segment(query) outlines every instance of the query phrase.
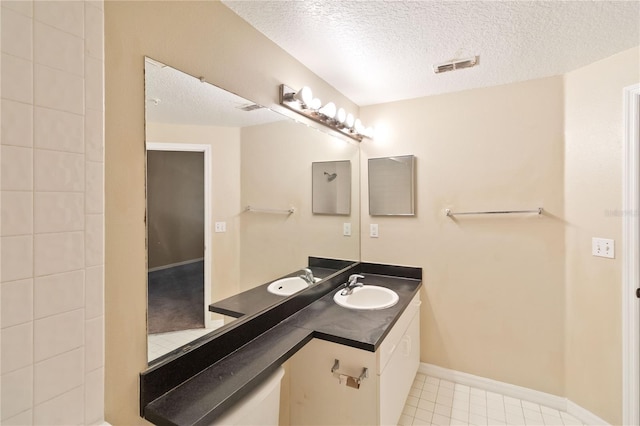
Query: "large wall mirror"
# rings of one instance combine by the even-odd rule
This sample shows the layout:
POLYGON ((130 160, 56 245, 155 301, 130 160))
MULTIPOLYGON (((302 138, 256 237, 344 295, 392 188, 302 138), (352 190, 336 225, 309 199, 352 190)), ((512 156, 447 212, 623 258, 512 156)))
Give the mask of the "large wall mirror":
POLYGON ((177 353, 176 349, 215 330, 220 333, 235 319, 206 311, 208 305, 234 296, 306 267, 310 256, 324 258, 358 261, 360 256, 359 217, 359 148, 356 143, 314 129, 162 63, 146 57, 145 71, 147 170, 148 354, 149 363, 177 353), (312 163, 333 161, 348 162, 351 176, 342 173, 341 179, 351 181, 350 213, 338 216, 312 214, 312 163), (343 235, 344 223, 351 223, 351 236, 343 235))

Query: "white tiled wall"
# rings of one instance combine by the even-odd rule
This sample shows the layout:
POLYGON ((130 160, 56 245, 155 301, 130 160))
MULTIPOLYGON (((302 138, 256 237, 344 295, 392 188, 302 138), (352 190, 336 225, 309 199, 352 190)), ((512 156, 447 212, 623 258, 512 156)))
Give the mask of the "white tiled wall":
POLYGON ((0 301, 0 424, 97 424, 103 422, 104 376, 104 265, 103 66, 103 4, 101 0, 57 1, 1 0, 0 114, 1 118, 0 151, 0 301))

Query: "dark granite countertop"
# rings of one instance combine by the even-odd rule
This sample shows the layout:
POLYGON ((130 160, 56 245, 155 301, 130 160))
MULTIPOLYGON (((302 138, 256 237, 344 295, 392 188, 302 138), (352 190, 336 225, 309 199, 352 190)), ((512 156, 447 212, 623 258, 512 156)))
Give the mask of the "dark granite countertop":
POLYGON ((386 276, 363 273, 365 277, 361 282, 367 285, 375 285, 389 288, 395 291, 399 297, 398 303, 392 307, 380 310, 355 310, 342 307, 335 303, 333 299, 335 291, 326 295, 291 317, 286 323, 313 331, 314 337, 373 352, 377 350, 387 333, 398 319, 420 287, 421 280, 386 276))
MULTIPOLYGON (((388 271, 379 265, 360 264, 347 273, 360 273, 365 276, 363 283, 391 288, 399 294, 399 303, 387 309, 363 311, 344 308, 336 304, 332 298, 340 283, 333 279, 332 288, 270 328, 228 355, 144 406, 144 418, 158 425, 202 425, 210 423, 232 405, 241 399, 270 374, 314 337, 374 352, 422 285, 420 269, 414 268, 391 267, 392 271, 410 278, 381 274, 388 271)), ((339 279, 344 280, 342 274, 339 279)))
MULTIPOLYGON (((268 292, 267 287, 272 282, 283 278, 299 276, 301 272, 297 271, 238 294, 213 303, 209 305, 209 311, 229 316, 236 318, 257 313, 267 308, 284 299, 287 296, 279 296, 268 292)), ((324 278, 338 271, 335 269, 311 266, 310 267, 315 277, 324 278)))
POLYGON ((256 386, 312 338, 312 331, 282 324, 273 328, 240 348, 232 355, 214 364, 175 389, 147 405, 144 418, 157 425, 204 425, 209 424, 224 411, 242 398, 246 392, 234 392, 229 390, 251 389, 256 386))

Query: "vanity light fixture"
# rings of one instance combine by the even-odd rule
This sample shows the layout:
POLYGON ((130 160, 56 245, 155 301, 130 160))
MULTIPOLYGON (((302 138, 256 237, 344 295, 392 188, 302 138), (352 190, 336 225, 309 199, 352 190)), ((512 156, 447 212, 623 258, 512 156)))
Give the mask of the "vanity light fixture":
POLYGON ((296 91, 283 84, 280 87, 280 104, 312 120, 322 124, 360 142, 365 137, 373 139, 374 130, 371 127, 365 128, 360 120, 349 114, 342 108, 337 109, 336 105, 332 101, 323 106, 321 102, 318 98, 314 98, 310 88, 306 86, 296 91))

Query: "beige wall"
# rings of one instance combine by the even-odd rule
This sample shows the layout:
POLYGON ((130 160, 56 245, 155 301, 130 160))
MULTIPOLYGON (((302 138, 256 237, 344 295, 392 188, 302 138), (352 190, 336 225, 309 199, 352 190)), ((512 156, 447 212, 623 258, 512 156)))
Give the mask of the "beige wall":
POLYGON ((372 217, 368 215, 368 193, 362 190, 362 260, 412 265, 424 267, 425 284, 423 288, 421 361, 558 395, 564 395, 564 298, 563 149, 563 77, 544 79, 361 108, 362 122, 385 126, 388 137, 384 140, 366 141, 362 143, 362 188, 367 188, 366 158, 412 154, 417 156, 417 215, 413 217, 372 217), (444 216, 444 208, 460 211, 530 209, 544 206, 545 215, 463 216, 453 219, 444 216), (368 238, 369 223, 379 223, 379 238, 368 238))
POLYGON ((105 148, 105 215, 105 302, 106 306, 105 403, 106 420, 115 425, 145 423, 139 416, 138 391, 138 373, 146 368, 146 278, 144 206, 144 55, 149 56, 192 75, 203 76, 206 80, 256 102, 283 111, 276 105, 278 85, 284 83, 292 87, 311 86, 321 99, 330 99, 357 114, 358 107, 340 94, 218 2, 130 2, 106 1, 105 6, 105 80, 106 87, 105 148))
POLYGON ((624 87, 640 82, 640 49, 634 48, 565 75, 565 189, 566 253, 566 397, 613 424, 620 424, 622 420, 621 342, 622 222, 620 215, 607 215, 608 210, 621 210, 622 154, 623 125, 622 92, 624 87), (591 237, 611 238, 615 240, 617 253, 616 259, 595 258, 591 254, 591 237))

